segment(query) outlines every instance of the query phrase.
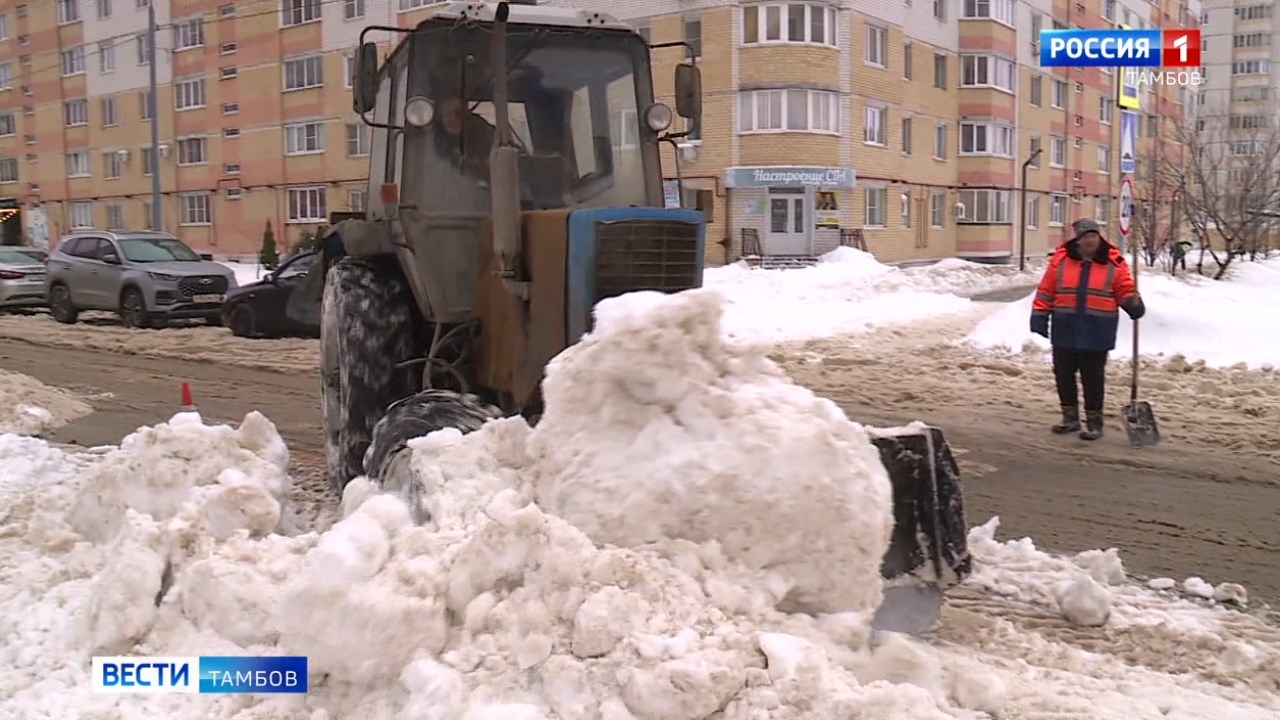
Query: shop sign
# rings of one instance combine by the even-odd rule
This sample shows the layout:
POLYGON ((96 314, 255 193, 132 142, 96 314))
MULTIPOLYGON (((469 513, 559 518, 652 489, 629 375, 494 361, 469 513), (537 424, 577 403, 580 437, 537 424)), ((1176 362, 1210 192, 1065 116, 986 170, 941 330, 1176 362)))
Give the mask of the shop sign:
POLYGON ((731 188, 762 187, 774 186, 783 187, 789 186, 848 189, 855 187, 856 175, 852 168, 785 166, 765 166, 763 167, 736 167, 725 169, 725 186, 731 188))

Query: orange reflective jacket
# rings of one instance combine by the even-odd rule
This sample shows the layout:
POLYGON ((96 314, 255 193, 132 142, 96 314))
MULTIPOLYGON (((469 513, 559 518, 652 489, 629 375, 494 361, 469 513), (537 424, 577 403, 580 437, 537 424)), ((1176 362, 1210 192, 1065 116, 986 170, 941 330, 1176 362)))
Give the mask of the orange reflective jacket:
POLYGON ((1056 346, 1085 350, 1109 350, 1114 348, 1120 305, 1137 293, 1133 277, 1123 256, 1115 247, 1104 241, 1092 259, 1081 258, 1077 243, 1069 241, 1058 248, 1052 257, 1037 289, 1033 303, 1033 313, 1052 313, 1052 342, 1056 346))

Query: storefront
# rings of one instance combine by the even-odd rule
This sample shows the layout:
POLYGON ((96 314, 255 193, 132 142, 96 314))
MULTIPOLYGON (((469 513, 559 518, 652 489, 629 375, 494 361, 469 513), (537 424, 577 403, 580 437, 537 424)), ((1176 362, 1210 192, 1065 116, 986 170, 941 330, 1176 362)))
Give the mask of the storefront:
POLYGON ((733 214, 732 223, 736 229, 755 230, 764 256, 806 256, 824 252, 838 244, 841 220, 850 214, 851 192, 856 183, 856 172, 851 168, 820 167, 768 166, 764 167, 730 167, 724 172, 724 185, 729 193, 733 214))

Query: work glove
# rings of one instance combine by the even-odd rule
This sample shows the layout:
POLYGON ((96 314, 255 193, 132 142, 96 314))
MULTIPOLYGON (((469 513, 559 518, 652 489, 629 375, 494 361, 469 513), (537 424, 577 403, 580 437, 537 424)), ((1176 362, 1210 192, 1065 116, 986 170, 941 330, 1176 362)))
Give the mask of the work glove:
POLYGON ((1137 320, 1144 316, 1146 311, 1145 305, 1140 295, 1137 292, 1120 303, 1120 306, 1132 320, 1137 320))
POLYGON ((1050 317, 1048 313, 1037 312, 1033 312, 1030 321, 1030 329, 1034 334, 1039 335, 1047 339, 1049 338, 1049 329, 1050 317))

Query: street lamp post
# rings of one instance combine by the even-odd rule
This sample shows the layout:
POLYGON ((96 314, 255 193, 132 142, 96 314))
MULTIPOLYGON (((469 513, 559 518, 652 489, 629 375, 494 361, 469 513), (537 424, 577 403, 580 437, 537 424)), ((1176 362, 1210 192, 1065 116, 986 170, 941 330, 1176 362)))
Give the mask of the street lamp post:
POLYGON ((1020 218, 1019 239, 1019 271, 1025 271, 1026 259, 1026 238, 1027 224, 1025 215, 1027 211, 1027 176, 1029 168, 1038 158, 1042 152, 1042 148, 1037 147, 1021 165, 1021 180, 1020 195, 1021 209, 1018 217, 1020 218))

